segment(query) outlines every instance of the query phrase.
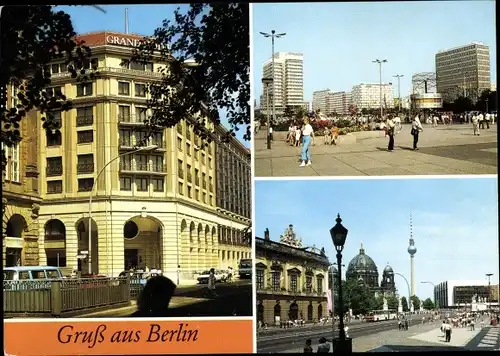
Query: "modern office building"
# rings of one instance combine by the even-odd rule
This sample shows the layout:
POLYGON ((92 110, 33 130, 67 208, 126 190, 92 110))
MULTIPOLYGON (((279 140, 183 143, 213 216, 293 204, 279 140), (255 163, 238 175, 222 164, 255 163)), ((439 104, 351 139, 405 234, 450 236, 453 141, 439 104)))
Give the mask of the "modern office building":
POLYGON ((255 279, 257 294, 257 321, 262 325, 280 325, 281 322, 301 319, 309 322, 316 321, 328 315, 326 290, 329 262, 323 249, 308 249, 303 246, 301 240, 296 236, 292 225, 288 226, 278 242, 271 240, 268 229, 264 234, 264 238, 255 237, 256 255, 255 267, 256 271, 255 279))
POLYGON ((312 108, 314 112, 318 111, 324 114, 329 114, 330 112, 329 101, 329 94, 332 92, 328 89, 324 89, 326 90, 322 90, 313 92, 312 97, 312 108))
POLYGON ((349 107, 352 101, 351 93, 342 91, 340 92, 333 92, 329 94, 329 106, 330 112, 339 115, 345 115, 349 113, 349 107))
POLYGON ((445 50, 440 51, 435 55, 435 59, 437 86, 437 92, 441 93, 446 101, 452 101, 461 96, 469 97, 475 102, 482 92, 491 87, 490 68, 490 58, 489 47, 483 43, 478 42, 474 42, 469 44, 445 50))
POLYGON ((387 84, 382 84, 382 99, 380 96, 380 84, 369 84, 361 83, 361 84, 353 86, 351 93, 353 106, 354 104, 358 110, 365 109, 375 109, 380 108, 382 102, 383 108, 392 108, 394 104, 393 95, 393 88, 391 83, 387 84))
POLYGON ((68 74, 63 63, 51 64, 53 86, 73 101, 73 110, 55 114, 61 124, 60 133, 47 133, 39 125, 34 133, 38 138, 39 192, 41 199, 38 221, 39 236, 39 265, 56 265, 68 270, 97 273, 114 276, 129 268, 160 268, 171 280, 191 279, 194 272, 214 267, 237 267, 239 258, 251 258, 251 246, 244 240, 244 232, 250 224, 250 156, 238 140, 222 140, 224 129, 208 123, 207 130, 212 132, 212 142, 205 145, 184 119, 174 127, 158 131, 150 138, 148 146, 138 150, 135 145, 145 137, 143 122, 149 114, 146 109, 146 84, 160 79, 159 68, 166 65, 156 58, 150 63, 128 63, 133 48, 143 36, 110 32, 98 32, 78 36, 93 50, 89 66, 96 67, 100 74, 99 78, 87 83, 75 83, 68 74))
POLYGON ((499 285, 488 285, 488 282, 484 280, 461 281, 457 280, 448 280, 435 285, 434 290, 434 297, 436 302, 441 308, 454 307, 463 307, 471 304, 474 298, 478 301, 480 300, 493 306, 499 306, 499 285))
MULTIPOLYGON (((42 123, 32 111, 20 123, 20 134, 23 139, 17 144, 12 147, 2 146, 6 160, 6 165, 2 171, 2 213, 3 267, 22 265, 38 265, 39 261, 39 213, 41 200, 40 193, 40 185, 37 149, 39 142, 38 132, 42 123)), ((7 88, 7 110, 17 106, 17 88, 10 84, 7 88)))
POLYGON ((416 73, 412 75, 412 94, 418 94, 435 93, 437 92, 436 83, 436 72, 419 72, 421 73, 416 73))
POLYGON ((303 53, 279 52, 274 54, 274 72, 272 58, 268 59, 263 66, 263 78, 273 78, 274 83, 267 86, 263 84, 263 93, 261 97, 261 104, 264 114, 267 109, 267 105, 266 100, 268 88, 269 88, 269 110, 272 110, 273 86, 276 92, 274 96, 275 104, 275 111, 277 115, 281 115, 287 106, 294 108, 303 106, 304 98, 303 69, 303 53))

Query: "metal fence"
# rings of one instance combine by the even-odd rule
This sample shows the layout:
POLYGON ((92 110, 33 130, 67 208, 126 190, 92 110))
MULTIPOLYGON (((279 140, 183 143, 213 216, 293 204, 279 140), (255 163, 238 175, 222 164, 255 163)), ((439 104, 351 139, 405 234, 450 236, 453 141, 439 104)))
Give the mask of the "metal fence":
POLYGON ((4 315, 22 314, 58 317, 77 313, 86 310, 98 309, 129 304, 131 299, 131 286, 129 278, 125 277, 117 278, 99 278, 77 279, 41 280, 3 281, 3 299, 4 315))

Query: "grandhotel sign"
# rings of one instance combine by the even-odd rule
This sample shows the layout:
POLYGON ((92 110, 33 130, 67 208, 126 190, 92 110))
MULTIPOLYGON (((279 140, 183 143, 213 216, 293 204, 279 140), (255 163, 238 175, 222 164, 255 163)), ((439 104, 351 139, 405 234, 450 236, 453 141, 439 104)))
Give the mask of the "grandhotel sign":
MULTIPOLYGON (((106 37, 106 42, 107 44, 123 46, 128 47, 139 47, 143 41, 142 39, 132 38, 122 36, 108 35, 106 37)), ((155 48, 160 51, 165 47, 163 45, 157 44, 155 48)))

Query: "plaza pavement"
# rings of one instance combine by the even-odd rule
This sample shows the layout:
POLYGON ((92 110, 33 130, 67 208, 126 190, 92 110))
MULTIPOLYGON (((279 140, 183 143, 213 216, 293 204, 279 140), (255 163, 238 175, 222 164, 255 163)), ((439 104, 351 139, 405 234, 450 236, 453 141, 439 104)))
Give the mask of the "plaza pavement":
POLYGON ((418 151, 411 150, 413 138, 410 134, 411 125, 404 125, 402 132, 395 137, 395 152, 387 152, 388 138, 379 132, 366 133, 362 132, 353 134, 356 138, 354 143, 343 142, 337 145, 323 145, 323 137, 317 137, 315 145, 311 147, 312 166, 299 168, 301 147, 291 147, 284 142, 285 132, 275 132, 272 149, 266 149, 265 128, 261 129, 255 136, 254 144, 255 166, 255 177, 293 177, 316 176, 375 176, 398 175, 449 175, 472 174, 497 174, 497 125, 493 125, 488 129, 481 130, 480 136, 474 136, 471 124, 456 124, 449 126, 440 125, 436 129, 424 124, 424 131, 420 134, 418 151))

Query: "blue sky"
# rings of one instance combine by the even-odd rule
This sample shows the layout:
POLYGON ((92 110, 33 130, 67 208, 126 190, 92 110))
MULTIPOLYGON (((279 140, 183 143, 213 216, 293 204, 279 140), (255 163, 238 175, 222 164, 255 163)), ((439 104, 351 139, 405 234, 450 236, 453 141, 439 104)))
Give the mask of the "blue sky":
POLYGON ((262 91, 261 79, 263 63, 271 57, 271 40, 260 35, 259 31, 268 32, 274 29, 287 35, 275 41, 275 51, 304 53, 304 100, 311 100, 313 91, 329 88, 334 91, 351 90, 352 86, 361 83, 379 83, 379 68, 371 61, 378 58, 389 60, 383 67, 383 82, 392 82, 395 96, 397 95, 397 80, 391 76, 401 74, 401 95, 406 96, 410 91, 412 73, 435 71, 435 54, 440 50, 466 44, 475 41, 481 41, 490 46, 491 78, 496 83, 496 54, 495 1, 476 0, 472 1, 438 1, 321 3, 253 4, 253 59, 255 66, 253 77, 255 95, 258 101, 262 91))
MULTIPOLYGON (((494 273, 491 283, 498 283, 499 259, 497 205, 497 178, 469 179, 423 179, 343 180, 255 181, 255 226, 256 236, 263 237, 264 229, 269 228, 271 240, 278 241, 288 224, 293 224, 298 237, 302 238, 304 246, 325 247, 330 261, 334 261, 334 248, 328 230, 334 226, 337 213, 341 215, 344 225, 349 231, 343 254, 346 266, 352 258, 359 253, 360 245, 363 241, 365 253, 372 257, 381 273, 387 263, 410 280, 410 267, 408 249, 410 232, 409 223, 410 209, 413 217, 413 233, 417 250, 415 257, 415 276, 416 294, 421 298, 432 298, 432 285, 420 283, 426 280, 436 284, 446 280, 486 280, 485 273, 494 273)), ((408 288, 402 277, 395 276, 397 289, 403 294, 408 288)))
MULTIPOLYGON (((153 34, 155 29, 161 26, 163 20, 168 19, 173 20, 173 13, 177 7, 186 8, 190 6, 186 4, 164 5, 150 4, 148 5, 98 5, 107 11, 104 13, 90 6, 57 6, 56 9, 64 11, 70 15, 76 32, 81 33, 101 31, 105 30, 110 31, 125 32, 125 9, 128 8, 128 13, 129 33, 134 33, 146 36, 153 34)), ((236 133, 238 138, 246 147, 250 147, 250 143, 243 140, 245 129, 241 129, 236 133)), ((222 124, 229 128, 224 111, 220 110, 222 124)))

